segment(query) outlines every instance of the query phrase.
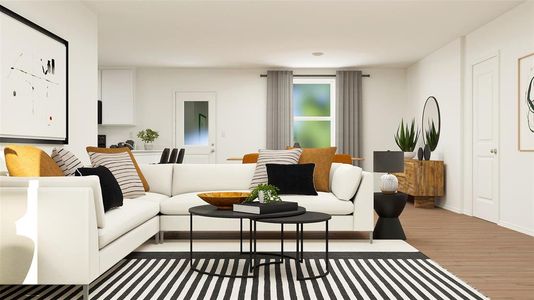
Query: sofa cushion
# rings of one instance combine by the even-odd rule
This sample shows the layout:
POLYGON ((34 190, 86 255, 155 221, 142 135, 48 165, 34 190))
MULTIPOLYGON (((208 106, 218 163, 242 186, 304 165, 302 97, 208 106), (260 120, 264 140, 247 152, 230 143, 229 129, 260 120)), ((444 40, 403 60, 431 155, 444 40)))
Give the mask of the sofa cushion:
POLYGON ((248 190, 255 168, 255 164, 174 164, 173 178, 172 195, 176 195, 186 193, 208 191, 248 190))
POLYGON ((148 201, 156 204, 159 206, 162 200, 167 199, 169 199, 169 196, 163 194, 152 192, 148 192, 144 194, 146 195, 133 199, 125 199, 125 201, 136 200, 148 201))
MULTIPOLYGON (((208 203, 199 198, 196 194, 207 192, 215 192, 213 191, 204 191, 198 192, 186 193, 174 196, 170 198, 162 200, 160 204, 160 208, 161 214, 168 215, 189 215, 189 208, 196 206, 203 205, 207 205, 208 203)), ((244 189, 240 190, 225 190, 223 191, 238 192, 249 192, 249 190, 244 189)))
POLYGON ((110 170, 103 166, 95 168, 78 168, 76 171, 76 176, 98 176, 100 184, 104 208, 105 213, 106 212, 113 208, 123 206, 123 195, 119 185, 117 181, 113 175, 110 170))
POLYGON ((129 148, 128 147, 116 148, 102 148, 87 146, 86 150, 90 156, 92 152, 93 153, 127 153, 129 156, 143 185, 144 191, 149 191, 150 189, 149 185, 142 172, 133 154, 129 148))
POLYGON ((74 176, 77 169, 84 167, 83 163, 71 152, 63 148, 57 149, 59 148, 53 148, 51 156, 52 158, 63 172, 65 176, 74 176))
POLYGON ((306 164, 311 163, 315 164, 314 179, 315 188, 317 191, 330 192, 329 176, 333 158, 335 154, 337 147, 328 147, 326 148, 304 148, 299 160, 299 164, 306 164))
MULTIPOLYGON (((137 198, 139 199, 125 199, 122 207, 113 209, 105 213, 105 217, 106 227, 99 229, 99 249, 101 249, 129 231, 142 224, 155 216, 159 214, 159 207, 158 203, 154 201, 145 200, 137 198)), ((144 197, 149 197, 145 195, 144 197)))
MULTIPOLYGON (((318 196, 290 195, 281 195, 282 201, 290 201, 297 202, 300 206, 304 207, 309 211, 323 212, 333 215, 347 215, 353 213, 354 209, 354 204, 350 201, 345 201, 337 199, 332 193, 322 192, 318 192, 318 196)), ((200 192, 195 192, 178 195, 171 198, 162 200, 160 205, 161 213, 165 215, 188 215, 189 208, 200 205, 206 205, 207 203, 200 199, 197 195, 200 192)))
POLYGON ((56 176, 64 176, 63 172, 60 168, 50 156, 42 150, 34 146, 16 145, 9 145, 4 148, 5 163, 10 176, 17 177, 33 177, 56 176))
POLYGON ((300 206, 304 207, 308 211, 312 211, 326 213, 332 215, 348 215, 354 213, 354 206, 353 202, 341 200, 336 198, 334 194, 327 192, 318 192, 317 196, 289 195, 282 195, 280 196, 283 201, 297 202, 300 206))
POLYGON ((359 186, 361 180, 362 174, 362 169, 358 167, 352 165, 344 164, 333 164, 330 178, 331 184, 331 188, 332 192, 338 199, 343 200, 351 200, 355 194, 359 186))
POLYGON ((267 150, 263 149, 259 150, 259 155, 256 166, 255 170, 254 175, 250 184, 250 189, 254 189, 256 187, 260 184, 267 184, 268 180, 267 172, 266 168, 266 164, 282 164, 286 165, 293 164, 297 164, 302 153, 302 149, 298 148, 287 150, 267 150))
POLYGON ((173 169, 173 164, 139 164, 139 166, 150 187, 150 191, 153 192, 170 196, 172 195, 173 169))
POLYGON ((104 166, 110 170, 116 179, 121 189, 123 196, 127 198, 135 198, 144 195, 145 191, 143 187, 143 184, 136 170, 136 168, 128 153, 124 152, 115 153, 111 153, 89 152, 90 159, 93 166, 94 167, 104 166))
POLYGON ((315 165, 311 164, 284 165, 278 164, 266 164, 268 176, 268 184, 272 185, 279 189, 277 194, 284 195, 282 194, 305 195, 317 195, 314 185, 313 177, 315 165))

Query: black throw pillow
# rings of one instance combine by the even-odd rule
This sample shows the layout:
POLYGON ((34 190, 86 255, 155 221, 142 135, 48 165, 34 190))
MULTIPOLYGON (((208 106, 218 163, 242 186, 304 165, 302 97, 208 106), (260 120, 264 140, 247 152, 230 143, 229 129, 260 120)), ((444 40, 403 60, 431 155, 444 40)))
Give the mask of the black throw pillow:
POLYGON ((113 175, 109 169, 103 166, 100 166, 95 168, 78 168, 75 173, 76 176, 86 176, 95 175, 99 177, 103 201, 104 211, 106 212, 113 208, 119 207, 123 205, 123 195, 120 187, 116 179, 113 175))
POLYGON ((291 165, 275 164, 266 164, 268 179, 268 183, 280 189, 279 194, 313 195, 318 195, 315 189, 313 178, 315 164, 312 163, 308 164, 295 164, 291 165))

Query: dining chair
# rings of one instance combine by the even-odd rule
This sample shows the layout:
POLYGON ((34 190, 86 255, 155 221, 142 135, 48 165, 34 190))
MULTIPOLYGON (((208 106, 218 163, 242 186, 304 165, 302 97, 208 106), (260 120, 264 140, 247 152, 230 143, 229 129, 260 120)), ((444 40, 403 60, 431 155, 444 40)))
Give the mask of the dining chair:
POLYGON ((170 157, 168 163, 172 164, 176 163, 177 158, 178 154, 178 150, 177 148, 173 148, 172 153, 171 151, 170 157))
POLYGON ((176 163, 181 164, 182 164, 184 159, 185 153, 185 149, 183 148, 182 147, 179 151, 178 157, 176 163))
POLYGON ((165 164, 169 162, 169 157, 170 149, 168 148, 164 148, 164 150, 162 152, 160 159, 159 164, 165 164))

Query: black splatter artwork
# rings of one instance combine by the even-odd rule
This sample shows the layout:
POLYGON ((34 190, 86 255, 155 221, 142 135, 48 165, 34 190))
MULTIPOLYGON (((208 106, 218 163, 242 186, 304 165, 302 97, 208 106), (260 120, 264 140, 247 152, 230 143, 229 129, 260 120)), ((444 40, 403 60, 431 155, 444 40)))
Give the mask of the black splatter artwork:
POLYGON ((534 83, 534 76, 530 79, 529 84, 526 92, 526 96, 525 98, 528 110, 527 113, 527 123, 530 131, 534 133, 534 97, 533 93, 534 93, 533 89, 534 83))

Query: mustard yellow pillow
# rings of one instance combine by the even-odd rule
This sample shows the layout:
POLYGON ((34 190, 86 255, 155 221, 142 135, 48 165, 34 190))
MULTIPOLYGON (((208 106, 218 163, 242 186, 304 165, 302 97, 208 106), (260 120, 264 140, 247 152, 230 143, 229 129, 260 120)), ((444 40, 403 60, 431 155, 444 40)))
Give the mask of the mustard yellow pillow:
POLYGON ((314 176, 313 174, 315 187, 317 191, 330 192, 330 187, 329 182, 330 170, 337 147, 329 147, 327 148, 304 148, 299 160, 299 164, 315 163, 314 176))
POLYGON ((140 168, 139 167, 133 154, 130 150, 130 149, 125 147, 121 148, 104 148, 92 147, 88 146, 87 148, 86 146, 86 150, 89 154, 92 153, 121 153, 125 152, 128 153, 136 170, 143 185, 145 192, 149 192, 149 185, 146 179, 142 173, 140 168))
POLYGON ((63 172, 50 156, 42 150, 36 147, 30 146, 10 145, 4 148, 5 162, 10 176, 19 177, 30 177, 53 176, 64 176, 63 172))

